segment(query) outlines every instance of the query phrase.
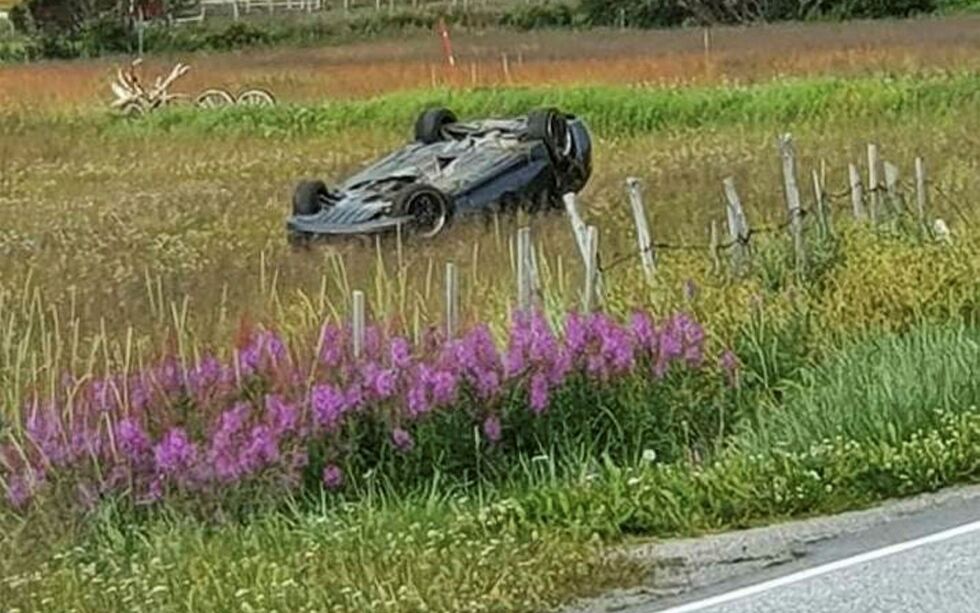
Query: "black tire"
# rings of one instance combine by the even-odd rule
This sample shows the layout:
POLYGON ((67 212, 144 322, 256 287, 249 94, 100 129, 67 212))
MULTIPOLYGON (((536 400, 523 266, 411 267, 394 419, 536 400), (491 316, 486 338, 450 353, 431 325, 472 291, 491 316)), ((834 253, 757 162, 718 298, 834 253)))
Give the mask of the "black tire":
POLYGON ((304 180, 299 183, 294 191, 292 205, 294 215, 312 215, 318 213, 323 207, 324 200, 328 193, 327 187, 323 181, 317 180, 304 180))
POLYGON ((556 164, 561 165, 569 158, 572 148, 572 137, 565 116, 556 109, 550 108, 537 109, 529 113, 527 119, 528 138, 535 140, 541 140, 546 146, 552 159, 556 164))
POLYGON ((439 107, 426 110, 418 117, 415 126, 415 140, 422 143, 429 144, 444 140, 443 129, 446 125, 457 122, 457 117, 453 112, 445 108, 439 107))
POLYGON ((395 209, 398 215, 407 215, 412 217, 409 227, 409 231, 416 236, 427 239, 436 236, 450 223, 453 213, 453 205, 451 199, 440 190, 432 186, 424 184, 413 184, 402 190, 396 198, 395 209))

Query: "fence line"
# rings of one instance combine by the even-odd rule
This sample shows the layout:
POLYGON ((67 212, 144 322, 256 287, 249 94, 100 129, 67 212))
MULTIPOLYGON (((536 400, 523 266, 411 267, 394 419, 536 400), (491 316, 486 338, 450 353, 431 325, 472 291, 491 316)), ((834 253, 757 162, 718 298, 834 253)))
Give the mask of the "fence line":
MULTIPOLYGON (((794 143, 789 133, 777 137, 785 202, 785 220, 771 225, 751 227, 733 177, 723 178, 724 207, 729 240, 722 243, 717 219, 710 219, 707 243, 655 241, 651 235, 639 178, 630 177, 625 181, 626 194, 637 231, 635 248, 603 259, 600 247, 600 228, 596 225, 587 225, 579 213, 575 194, 566 194, 563 199, 584 273, 579 308, 587 313, 601 305, 604 299, 601 283, 605 272, 632 263, 650 280, 658 268, 657 252, 671 250, 707 253, 715 275, 723 272, 721 251, 730 250, 732 270, 736 279, 744 275, 753 264, 751 244, 756 235, 785 233, 796 256, 797 272, 806 273, 806 230, 815 226, 807 221, 815 212, 817 238, 822 241, 834 240, 833 203, 837 201, 843 211, 850 210, 855 223, 871 222, 874 229, 886 221, 898 224, 890 227, 901 228, 902 217, 913 216, 924 238, 951 245, 955 239, 944 219, 929 217, 929 191, 955 205, 954 199, 928 180, 925 162, 920 156, 914 159, 914 179, 902 182, 899 166, 880 158, 876 144, 868 145, 868 185, 864 184, 856 163, 847 163, 847 185, 839 192, 828 191, 826 162, 821 159, 819 169, 810 170, 813 189, 812 208, 805 207, 797 176, 799 171, 794 143), (885 198, 893 202, 892 215, 883 216, 885 198), (915 195, 915 210, 903 204, 907 194, 915 195), (870 170, 879 163, 883 169, 884 182, 880 173, 870 170)), ((540 307, 544 300, 538 272, 531 227, 525 226, 518 229, 511 245, 516 280, 517 308, 524 311, 540 307)), ((460 296, 457 265, 453 262, 445 262, 445 334, 451 339, 460 331, 460 296)), ((364 350, 365 293, 354 290, 351 294, 351 321, 355 356, 364 350)), ((558 287, 563 288, 564 260, 558 259, 558 287)))

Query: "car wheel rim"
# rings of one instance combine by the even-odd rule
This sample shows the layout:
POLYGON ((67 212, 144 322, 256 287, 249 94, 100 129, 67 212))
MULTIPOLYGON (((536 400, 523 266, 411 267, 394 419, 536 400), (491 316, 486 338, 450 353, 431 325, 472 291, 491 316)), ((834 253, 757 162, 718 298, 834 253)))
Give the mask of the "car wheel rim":
POLYGON ((428 238, 438 234, 445 224, 445 216, 444 203, 436 194, 422 193, 415 196, 409 204, 408 211, 413 219, 413 224, 421 236, 428 238))

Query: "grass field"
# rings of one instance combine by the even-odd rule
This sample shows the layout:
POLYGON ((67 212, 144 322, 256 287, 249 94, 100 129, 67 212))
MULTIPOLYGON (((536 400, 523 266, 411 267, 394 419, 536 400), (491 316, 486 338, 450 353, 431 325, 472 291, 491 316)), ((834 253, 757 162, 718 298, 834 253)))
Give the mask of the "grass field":
MULTIPOLYGON (((902 22, 796 25, 716 32, 710 65, 704 63, 700 32, 496 35, 491 44, 473 34, 456 42, 465 66, 458 83, 431 88, 432 40, 198 58, 189 85, 257 83, 274 87, 285 103, 269 112, 170 112, 135 122, 110 117, 98 104, 109 62, 54 63, 0 68, 0 331, 0 486, 10 504, 0 501, 0 601, 2 610, 222 610, 231 602, 251 610, 536 611, 640 579, 646 570, 606 554, 625 539, 705 532, 845 508, 979 478, 980 421, 977 384, 980 248, 980 71, 975 18, 902 22), (181 427, 202 455, 246 402, 252 425, 273 405, 263 394, 276 394, 310 414, 313 385, 347 384, 365 364, 324 369, 322 324, 347 321, 350 289, 365 290, 371 319, 419 344, 418 360, 428 359, 426 326, 442 322, 442 266, 449 259, 459 266, 464 330, 485 322, 508 362, 524 333, 553 353, 553 337, 508 324, 515 294, 514 233, 527 222, 535 235, 546 318, 557 323, 578 304, 583 275, 567 219, 561 214, 465 221, 430 243, 387 239, 290 249, 282 231, 292 187, 305 175, 335 180, 406 139, 415 112, 431 102, 446 102, 464 114, 507 113, 553 101, 585 117, 595 132, 595 174, 579 200, 585 218, 599 227, 608 320, 591 320, 592 349, 605 366, 580 365, 551 392, 547 411, 536 413, 532 376, 505 374, 506 391, 489 399, 463 394, 430 417, 407 417, 399 396, 367 403, 343 431, 293 433, 250 479, 200 488, 174 474, 157 505, 138 502, 142 462, 162 472, 166 456, 163 433, 181 427), (725 220, 721 179, 733 175, 753 227, 774 228, 786 216, 775 136, 787 130, 795 137, 805 209, 815 210, 809 174, 824 167, 835 234, 820 233, 813 214, 805 218, 810 267, 798 274, 783 232, 753 236, 752 266, 741 280, 714 266, 708 252, 708 224, 725 220), (906 213, 872 228, 852 221, 846 165, 865 167, 869 141, 901 169, 901 192, 911 204, 913 158, 925 159, 929 180, 928 215, 948 222, 953 244, 936 242, 906 213), (209 353, 240 370, 258 329, 278 332, 293 372, 262 364, 252 380, 238 371, 227 395, 202 397, 185 382, 138 410, 131 377, 178 362, 187 374, 209 353), (628 319, 636 309, 663 319, 679 311, 699 353, 651 379, 635 322, 628 319), (677 247, 661 249, 654 283, 641 277, 624 181, 640 177, 655 240, 677 247), (310 451, 297 482, 277 461, 309 443, 310 451), (53 440, 36 410, 51 401, 63 404, 53 440), (136 416, 144 421, 154 452, 119 427, 136 416), (524 54, 511 65, 511 88, 497 71, 501 48, 524 54), (14 505, 26 474, 41 484, 26 508, 14 505), (630 333, 635 362, 614 369, 618 347, 630 333), (86 414, 113 381, 121 401, 86 414), (128 485, 106 475, 128 465, 128 485), (469 59, 483 58, 472 88, 469 59), (64 445, 73 454, 67 463, 50 451, 64 445)), ((675 332, 663 322, 661 344, 675 332)))
MULTIPOLYGON (((150 58, 145 67, 147 76, 165 71, 177 60, 191 64, 193 70, 178 83, 179 90, 191 92, 214 86, 236 88, 248 85, 266 86, 288 102, 310 103, 325 99, 372 96, 394 90, 452 84, 459 86, 567 84, 684 84, 764 81, 785 76, 856 75, 906 72, 929 68, 977 70, 980 45, 977 16, 890 22, 855 22, 843 24, 786 24, 749 28, 718 28, 712 31, 711 50, 706 63, 702 30, 574 32, 561 31, 464 33, 453 38, 458 70, 445 69, 438 39, 433 35, 413 35, 398 40, 309 49, 252 51, 233 54, 150 58), (509 78, 504 74, 501 55, 507 53, 509 78)), ((29 66, 0 66, 0 101, 6 106, 92 107, 109 98, 108 81, 115 66, 126 61, 120 58, 86 62, 45 62, 29 66)))

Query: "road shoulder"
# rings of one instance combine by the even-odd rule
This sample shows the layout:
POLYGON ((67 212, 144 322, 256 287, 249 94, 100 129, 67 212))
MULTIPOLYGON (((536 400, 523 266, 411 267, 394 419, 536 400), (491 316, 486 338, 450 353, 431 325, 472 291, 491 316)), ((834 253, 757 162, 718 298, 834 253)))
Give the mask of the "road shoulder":
POLYGON ((890 501, 868 509, 781 523, 768 526, 691 538, 662 540, 627 546, 612 553, 643 564, 649 571, 644 585, 628 590, 622 590, 572 605, 564 613, 651 612, 696 598, 705 597, 872 549, 945 529, 977 518, 980 513, 980 485, 952 488, 907 499, 890 501))

